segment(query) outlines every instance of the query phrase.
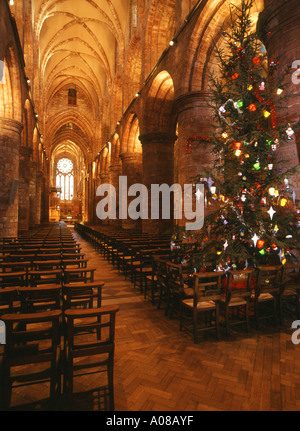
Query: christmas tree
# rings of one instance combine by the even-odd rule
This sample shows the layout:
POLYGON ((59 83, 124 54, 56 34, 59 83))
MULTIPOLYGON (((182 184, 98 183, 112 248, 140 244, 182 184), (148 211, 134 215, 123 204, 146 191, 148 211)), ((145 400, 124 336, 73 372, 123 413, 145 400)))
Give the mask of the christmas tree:
POLYGON ((264 48, 253 28, 250 18, 252 0, 244 0, 240 8, 231 7, 231 29, 223 32, 224 48, 216 50, 219 63, 219 76, 210 75, 210 86, 213 96, 210 106, 213 110, 215 121, 211 136, 193 136, 187 142, 187 151, 191 152, 194 145, 209 143, 213 154, 213 162, 211 168, 200 173, 194 181, 204 183, 206 199, 213 209, 205 219, 204 226, 198 234, 199 250, 194 256, 193 264, 197 270, 211 269, 242 268, 249 266, 284 263, 295 258, 293 252, 299 240, 299 212, 292 183, 290 178, 297 172, 298 166, 283 172, 284 161, 278 151, 287 139, 293 139, 297 125, 281 124, 277 118, 278 112, 285 104, 288 96, 285 82, 285 75, 277 76, 278 59, 269 59, 264 48))

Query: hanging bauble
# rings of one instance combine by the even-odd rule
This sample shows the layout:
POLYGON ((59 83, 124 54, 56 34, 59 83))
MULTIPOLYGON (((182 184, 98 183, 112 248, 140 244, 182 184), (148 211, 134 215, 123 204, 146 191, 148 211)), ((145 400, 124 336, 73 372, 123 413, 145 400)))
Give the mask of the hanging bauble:
POLYGON ((288 135, 288 140, 291 140, 293 135, 294 135, 294 133, 293 129, 289 126, 287 130, 286 131, 287 137, 288 135))
POLYGON ((261 169, 259 161, 257 161, 253 166, 254 169, 256 170, 260 170, 261 169))
POLYGON ((282 94, 283 90, 282 88, 278 88, 276 93, 278 96, 282 94))
POLYGON ((234 145, 236 150, 240 150, 242 146, 242 143, 240 142, 235 142, 235 144, 234 145))
POLYGON ((250 104, 248 108, 251 112, 255 112, 257 109, 256 105, 253 103, 251 104, 250 104))
POLYGON ((288 201, 287 199, 283 197, 283 198, 280 199, 280 205, 281 207, 285 207, 287 205, 288 201))
POLYGON ((234 80, 238 79, 239 75, 236 71, 231 77, 233 81, 234 80))
POLYGON ((261 61, 259 57, 255 57, 252 59, 253 63, 253 64, 257 65, 261 63, 261 61))
POLYGON ((264 246, 265 245, 265 241, 261 239, 260 238, 257 242, 257 247, 258 249, 262 249, 264 246))
POLYGON ((260 92, 261 91, 265 91, 265 83, 266 82, 262 81, 259 87, 260 92))

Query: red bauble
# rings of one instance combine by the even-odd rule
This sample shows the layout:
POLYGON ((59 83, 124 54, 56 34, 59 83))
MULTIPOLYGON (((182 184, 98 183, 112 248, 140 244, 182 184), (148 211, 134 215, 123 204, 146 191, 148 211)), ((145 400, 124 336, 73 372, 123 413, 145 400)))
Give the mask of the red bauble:
POLYGON ((250 104, 248 108, 251 112, 255 112, 257 109, 256 105, 253 103, 251 104, 250 104))

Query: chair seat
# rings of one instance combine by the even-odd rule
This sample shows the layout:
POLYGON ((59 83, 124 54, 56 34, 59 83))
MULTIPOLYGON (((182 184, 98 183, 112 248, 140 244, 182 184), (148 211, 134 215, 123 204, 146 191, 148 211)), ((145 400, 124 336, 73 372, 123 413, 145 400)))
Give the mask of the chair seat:
POLYGON ((300 292, 299 290, 290 288, 291 289, 287 289, 283 291, 282 296, 293 296, 299 294, 300 292))
MULTIPOLYGON (((205 310, 214 309, 215 309, 216 305, 214 301, 204 301, 202 302, 198 302, 197 305, 197 309, 205 310)), ((189 299, 187 299, 182 301, 184 305, 190 308, 193 308, 193 298, 189 299)))
MULTIPOLYGON (((272 294, 268 293, 263 293, 259 295, 258 300, 260 302, 273 300, 274 298, 274 296, 272 294)), ((251 297, 251 299, 254 299, 255 298, 255 294, 252 294, 251 297)))
MULTIPOLYGON (((233 297, 233 299, 232 297, 227 305, 230 307, 234 307, 244 305, 246 305, 248 301, 241 297, 233 297)), ((221 301, 224 302, 226 302, 226 296, 224 295, 221 296, 221 301)))

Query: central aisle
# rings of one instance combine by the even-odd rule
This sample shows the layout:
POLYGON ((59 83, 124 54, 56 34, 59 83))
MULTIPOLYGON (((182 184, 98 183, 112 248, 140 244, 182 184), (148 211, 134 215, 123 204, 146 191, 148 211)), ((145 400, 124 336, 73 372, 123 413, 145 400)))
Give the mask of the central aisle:
POLYGON ((120 306, 116 321, 115 380, 115 411, 191 411, 216 410, 300 410, 299 388, 300 384, 300 363, 299 346, 292 345, 290 328, 277 330, 271 326, 257 333, 253 328, 248 335, 243 329, 235 336, 217 342, 213 334, 195 346, 190 336, 179 331, 178 319, 171 320, 164 315, 164 310, 158 310, 128 281, 93 249, 91 245, 73 230, 75 239, 82 244, 82 251, 89 260, 88 266, 97 268, 94 279, 104 281, 103 298, 103 305, 116 304, 120 306))

